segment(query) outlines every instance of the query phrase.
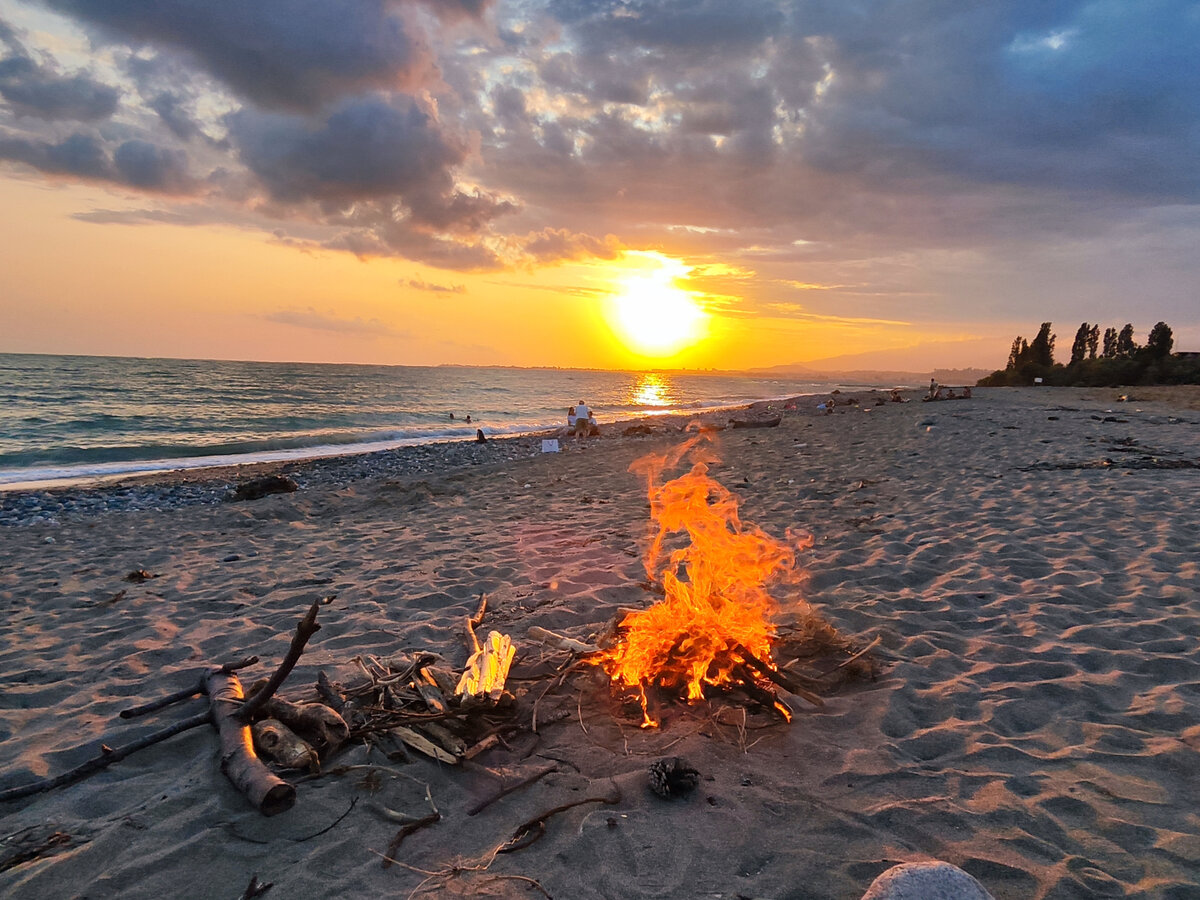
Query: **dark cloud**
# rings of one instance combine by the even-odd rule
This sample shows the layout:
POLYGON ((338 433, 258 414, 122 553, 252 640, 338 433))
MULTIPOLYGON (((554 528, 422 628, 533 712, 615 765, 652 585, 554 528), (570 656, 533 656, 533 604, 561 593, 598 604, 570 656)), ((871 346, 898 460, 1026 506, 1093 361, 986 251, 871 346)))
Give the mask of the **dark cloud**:
POLYGON ((117 147, 113 155, 113 161, 121 182, 129 186, 153 192, 176 193, 188 193, 194 188, 193 181, 188 172, 187 156, 185 152, 165 148, 140 140, 129 140, 117 147))
POLYGON ((118 90, 82 73, 64 75, 48 64, 39 62, 29 55, 13 28, 0 20, 0 43, 8 46, 9 52, 0 58, 0 94, 16 114, 48 120, 70 120, 82 122, 94 122, 110 117, 117 108, 121 96, 118 90))
POLYGON ((363 225, 346 231, 323 244, 324 248, 354 253, 361 258, 399 256, 439 268, 461 271, 485 271, 503 268, 503 262, 496 252, 480 241, 460 241, 446 238, 412 227, 406 222, 380 218, 372 228, 363 225))
POLYGON ((95 136, 77 133, 57 142, 53 142, 0 135, 0 159, 22 163, 48 174, 116 184, 149 192, 167 194, 185 194, 194 191, 197 185, 188 173, 186 155, 139 140, 132 140, 121 143, 110 156, 105 144, 95 136))
POLYGON ((148 105, 156 113, 171 132, 177 137, 185 141, 189 141, 198 136, 201 132, 196 122, 187 112, 181 99, 170 91, 162 91, 150 99, 148 105))
POLYGON ((742 0, 736 4, 720 0, 610 0, 601 3, 589 0, 554 0, 548 7, 552 15, 570 26, 584 51, 611 54, 616 50, 630 45, 667 51, 707 53, 716 50, 723 54, 744 52, 779 32, 786 20, 780 3, 769 0, 742 0))
POLYGON ((25 138, 0 136, 0 158, 26 164, 47 174, 73 176, 85 179, 113 180, 113 172, 110 160, 101 142, 92 135, 74 134, 58 142, 31 140, 25 138))
POLYGON ((300 117, 241 110, 227 119, 231 139, 242 161, 261 179, 275 199, 287 202, 314 200, 342 203, 414 191, 440 193, 452 188, 451 168, 464 160, 467 147, 444 131, 432 116, 406 97, 393 102, 372 97, 347 102, 318 124, 300 117))
MULTIPOLYGON (((108 38, 161 47, 182 49, 239 95, 269 109, 312 110, 339 97, 372 88, 393 88, 419 84, 432 77, 433 61, 428 44, 397 11, 397 4, 380 0, 357 0, 351 3, 331 3, 326 0, 271 0, 267 3, 238 0, 156 0, 152 3, 130 3, 125 0, 44 0, 51 7, 101 29, 108 38)), ((449 3, 447 13, 465 14, 478 4, 449 3)))

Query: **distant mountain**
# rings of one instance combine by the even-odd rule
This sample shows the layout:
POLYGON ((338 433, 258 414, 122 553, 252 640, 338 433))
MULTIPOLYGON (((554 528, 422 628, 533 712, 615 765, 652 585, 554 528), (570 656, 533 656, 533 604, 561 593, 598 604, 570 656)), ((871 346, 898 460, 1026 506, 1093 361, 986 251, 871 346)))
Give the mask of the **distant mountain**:
POLYGON ((971 385, 995 370, 970 367, 960 368, 938 367, 922 368, 911 364, 925 356, 935 359, 940 355, 935 347, 928 347, 928 353, 920 346, 900 349, 850 354, 752 370, 757 373, 783 375, 790 377, 815 380, 872 383, 925 385, 931 377, 945 385, 971 385))

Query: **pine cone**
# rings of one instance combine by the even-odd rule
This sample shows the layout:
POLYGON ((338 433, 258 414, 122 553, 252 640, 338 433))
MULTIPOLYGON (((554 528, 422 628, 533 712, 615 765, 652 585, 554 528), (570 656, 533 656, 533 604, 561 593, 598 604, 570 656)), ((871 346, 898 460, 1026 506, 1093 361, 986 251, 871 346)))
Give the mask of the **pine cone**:
POLYGON ((649 768, 649 786, 652 791, 665 799, 689 793, 699 784, 700 773, 680 757, 670 757, 655 762, 649 768))

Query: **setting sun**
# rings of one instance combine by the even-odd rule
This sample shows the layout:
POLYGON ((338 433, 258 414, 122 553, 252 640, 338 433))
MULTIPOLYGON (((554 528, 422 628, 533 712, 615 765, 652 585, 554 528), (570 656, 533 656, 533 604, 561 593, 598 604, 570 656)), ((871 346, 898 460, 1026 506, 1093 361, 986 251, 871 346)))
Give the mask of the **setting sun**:
POLYGON ((654 253, 637 254, 647 261, 653 268, 641 268, 622 279, 620 289, 613 295, 610 323, 629 350, 644 356, 663 358, 679 352, 702 338, 707 315, 688 292, 675 283, 689 272, 689 268, 677 260, 654 253))

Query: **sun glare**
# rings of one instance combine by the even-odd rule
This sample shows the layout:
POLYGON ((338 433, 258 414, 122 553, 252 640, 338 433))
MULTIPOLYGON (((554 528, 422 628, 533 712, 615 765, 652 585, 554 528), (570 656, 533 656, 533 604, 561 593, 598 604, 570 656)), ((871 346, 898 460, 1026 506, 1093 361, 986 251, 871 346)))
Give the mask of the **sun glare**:
POLYGON ((643 267, 621 279, 619 290, 613 295, 610 323, 629 350, 644 356, 659 358, 669 357, 693 344, 703 337, 707 316, 689 292, 678 286, 677 281, 688 273, 689 268, 677 260, 657 254, 637 254, 646 259, 654 268, 643 267))

